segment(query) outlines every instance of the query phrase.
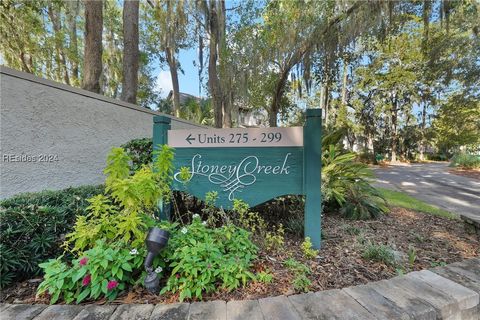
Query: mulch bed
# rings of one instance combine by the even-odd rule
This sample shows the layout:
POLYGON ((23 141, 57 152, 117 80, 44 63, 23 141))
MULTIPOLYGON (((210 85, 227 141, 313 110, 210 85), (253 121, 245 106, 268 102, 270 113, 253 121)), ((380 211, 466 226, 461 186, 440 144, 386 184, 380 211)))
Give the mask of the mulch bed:
POLYGON ((448 171, 451 173, 457 175, 480 180, 480 170, 470 169, 453 169, 448 171))
MULTIPOLYGON (((401 268, 405 272, 430 268, 440 265, 480 256, 480 238, 476 235, 467 233, 461 221, 443 218, 395 207, 389 214, 372 221, 350 221, 337 216, 323 216, 323 247, 316 259, 308 260, 303 258, 300 246, 302 240, 288 237, 284 248, 275 252, 261 252, 255 267, 256 271, 269 270, 274 278, 270 284, 251 282, 245 287, 230 292, 222 291, 204 296, 204 301, 220 299, 227 300, 255 299, 283 294, 288 295, 297 293, 293 288, 292 281, 294 277, 291 271, 284 267, 282 262, 290 256, 306 264, 313 270, 309 278, 312 283, 310 290, 315 291, 347 287, 390 278, 396 276, 401 268), (362 257, 363 250, 368 243, 388 245, 401 257, 396 266, 368 260, 362 257), (409 248, 415 248, 417 258, 411 268, 406 257, 409 248)), ((40 279, 21 282, 16 286, 3 291, 0 298, 1 302, 48 303, 45 299, 35 299, 35 291, 40 279)), ((118 298, 114 303, 169 303, 178 301, 178 295, 169 294, 162 296, 152 295, 142 288, 138 287, 118 298)), ((101 304, 106 302, 101 300, 94 303, 101 304)))

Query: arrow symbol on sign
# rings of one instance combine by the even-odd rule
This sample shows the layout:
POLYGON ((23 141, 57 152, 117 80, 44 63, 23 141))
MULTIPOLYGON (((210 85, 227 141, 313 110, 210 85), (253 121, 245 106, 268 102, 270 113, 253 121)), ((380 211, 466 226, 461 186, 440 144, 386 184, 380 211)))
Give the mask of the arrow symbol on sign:
POLYGON ((190 135, 186 138, 186 141, 190 144, 192 144, 191 141, 196 139, 194 138, 192 138, 192 134, 188 134, 190 135))

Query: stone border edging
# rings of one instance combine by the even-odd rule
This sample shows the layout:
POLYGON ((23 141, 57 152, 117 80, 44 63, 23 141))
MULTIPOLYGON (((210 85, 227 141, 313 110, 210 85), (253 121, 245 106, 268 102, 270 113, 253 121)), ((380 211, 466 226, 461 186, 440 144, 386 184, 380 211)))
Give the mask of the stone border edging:
POLYGON ((431 319, 455 319, 480 320, 480 257, 440 267, 413 272, 390 279, 342 289, 336 289, 296 295, 271 297, 257 300, 231 301, 219 301, 166 304, 80 305, 54 305, 0 304, 0 319, 49 320, 65 320, 69 319, 80 320, 134 319, 139 320, 228 320, 240 319, 257 320, 278 320, 323 319, 431 319))

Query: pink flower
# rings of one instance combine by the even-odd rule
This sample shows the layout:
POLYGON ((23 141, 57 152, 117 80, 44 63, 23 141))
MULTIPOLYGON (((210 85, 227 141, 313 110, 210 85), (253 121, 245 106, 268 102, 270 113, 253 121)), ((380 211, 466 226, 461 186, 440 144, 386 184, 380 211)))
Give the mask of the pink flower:
POLYGON ((116 281, 112 280, 108 282, 107 286, 107 290, 109 290, 109 291, 117 287, 118 286, 118 282, 116 281))
POLYGON ((85 266, 87 264, 88 258, 85 257, 83 258, 79 261, 79 263, 81 266, 85 266))
POLYGON ((91 281, 91 276, 92 275, 88 274, 83 278, 82 282, 82 286, 87 286, 91 281))

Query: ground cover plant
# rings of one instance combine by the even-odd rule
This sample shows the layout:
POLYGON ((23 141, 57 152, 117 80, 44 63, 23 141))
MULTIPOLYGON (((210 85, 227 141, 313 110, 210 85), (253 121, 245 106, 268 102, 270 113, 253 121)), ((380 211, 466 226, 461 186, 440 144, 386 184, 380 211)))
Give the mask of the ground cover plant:
POLYGON ((376 188, 379 192, 386 200, 390 205, 414 210, 423 212, 456 220, 457 216, 445 210, 435 207, 415 198, 408 195, 404 193, 383 188, 376 188))

